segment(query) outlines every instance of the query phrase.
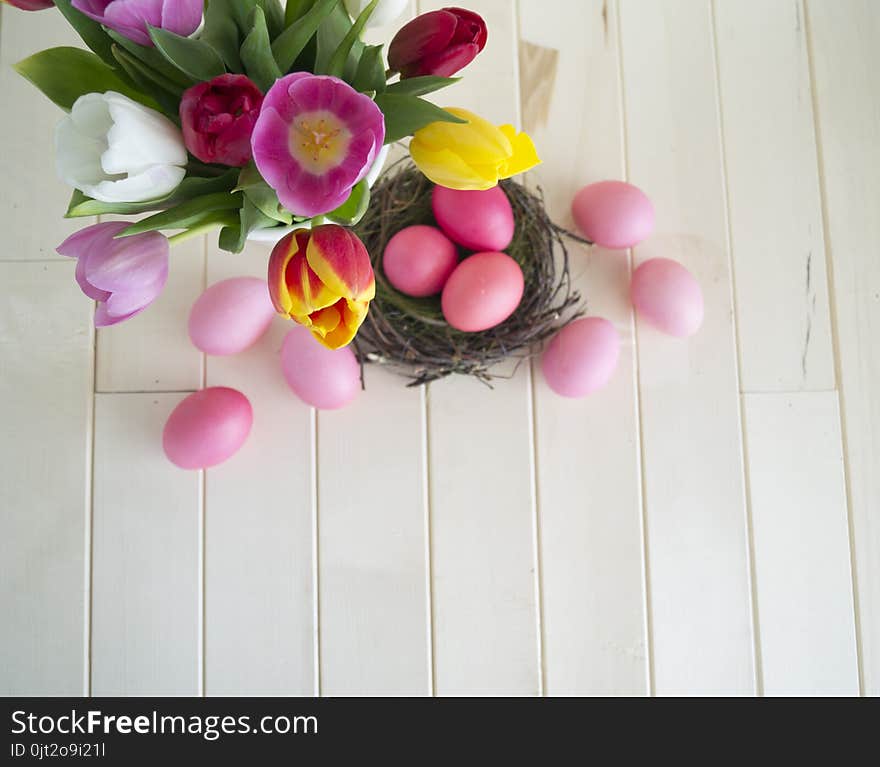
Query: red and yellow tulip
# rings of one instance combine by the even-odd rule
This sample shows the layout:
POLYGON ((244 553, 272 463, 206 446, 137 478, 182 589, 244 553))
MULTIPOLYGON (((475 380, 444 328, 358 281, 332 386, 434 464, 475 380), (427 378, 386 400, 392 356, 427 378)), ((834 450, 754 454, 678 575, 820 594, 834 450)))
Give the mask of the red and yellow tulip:
POLYGON ((354 337, 367 314, 369 303, 375 296, 375 279, 369 256, 362 242, 349 229, 328 223, 309 230, 298 229, 285 236, 274 248, 269 260, 268 281, 270 296, 277 311, 310 329, 315 338, 328 349, 338 349, 348 344, 354 337))

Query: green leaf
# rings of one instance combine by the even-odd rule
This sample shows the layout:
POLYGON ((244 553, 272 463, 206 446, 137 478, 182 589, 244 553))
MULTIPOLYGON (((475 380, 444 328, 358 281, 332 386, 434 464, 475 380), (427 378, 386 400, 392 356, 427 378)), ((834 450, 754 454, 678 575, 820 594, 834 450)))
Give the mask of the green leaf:
POLYGON ((333 211, 325 214, 327 219, 334 223, 345 226, 353 226, 357 224, 366 212, 370 202, 370 189, 365 179, 354 186, 346 202, 333 211))
POLYGON ((41 51, 21 61, 14 66, 15 70, 36 86, 51 100, 63 109, 69 111, 76 100, 85 93, 116 91, 153 108, 158 107, 154 100, 137 91, 121 79, 117 73, 92 52, 72 47, 58 47, 41 51))
POLYGON ((266 18, 266 22, 270 38, 275 39, 284 28, 284 16, 285 12, 278 0, 257 0, 258 6, 262 8, 266 18))
POLYGON ((137 203, 115 202, 109 203, 96 200, 88 197, 78 190, 74 190, 65 217, 71 218, 109 214, 121 214, 126 215, 143 213, 170 207, 185 200, 216 193, 233 191, 238 175, 238 169, 231 169, 221 176, 205 178, 191 176, 184 179, 174 192, 162 198, 137 203))
POLYGON ((278 222, 288 224, 292 223, 292 214, 284 209, 279 202, 276 193, 262 177, 252 162, 241 170, 235 191, 242 191, 249 200, 266 216, 278 222))
POLYGON ((137 59, 145 68, 153 71, 163 79, 179 87, 180 92, 194 84, 194 80, 169 63, 154 47, 147 47, 140 45, 118 33, 108 29, 107 33, 118 46, 124 49, 131 56, 137 59))
POLYGON ((252 16, 252 29, 241 47, 240 55, 247 74, 255 83, 259 89, 265 93, 278 78, 283 76, 273 56, 264 11, 258 5, 254 10, 252 16))
POLYGON ((85 44, 107 64, 113 67, 117 65, 112 55, 111 42, 102 26, 79 11, 72 6, 71 0, 53 0, 55 5, 78 34, 85 44))
POLYGON ((240 212, 240 219, 238 225, 224 227, 220 232, 219 243, 221 248, 230 252, 237 253, 242 251, 249 233, 257 229, 271 228, 278 225, 278 222, 264 215, 246 196, 240 212))
POLYGON ((402 95, 421 96, 431 93, 458 82, 462 78, 456 77, 441 77, 428 75, 419 77, 407 78, 387 86, 387 94, 402 95))
POLYGON ((272 44, 272 52, 282 72, 288 72, 296 59, 332 12, 337 6, 339 0, 317 0, 313 6, 302 16, 284 30, 272 44))
POLYGON ((366 46, 361 56, 353 79, 351 84, 354 89, 364 93, 369 92, 382 93, 386 88, 385 69, 382 54, 383 45, 366 46))
POLYGON ((179 125, 179 106, 181 90, 178 86, 163 78, 115 43, 111 50, 120 65, 141 91, 148 93, 155 99, 155 106, 173 121, 179 125))
POLYGON ((285 12, 285 17, 284 22, 285 26, 289 26, 298 20, 308 12, 315 4, 315 0, 287 0, 285 12))
POLYGON ((218 75, 224 74, 226 70, 223 62, 218 53, 207 43, 199 39, 184 37, 175 34, 171 32, 148 25, 149 34, 159 51, 167 60, 181 71, 198 81, 207 81, 218 75))
POLYGON ((242 205, 244 199, 241 193, 222 192, 194 198, 132 224, 115 236, 119 238, 129 236, 145 232, 166 229, 190 228, 202 222, 206 213, 218 211, 239 209, 242 205))
POLYGON ((241 37, 230 0, 210 0, 205 13, 204 28, 200 38, 204 42, 213 48, 220 56, 230 71, 239 73, 243 73, 243 66, 239 54, 241 43, 241 37))
MULTIPOLYGON (((313 71, 317 73, 323 73, 328 71, 331 59, 353 26, 351 19, 342 4, 338 3, 317 31, 316 38, 316 54, 313 71)), ((355 40, 344 65, 343 79, 350 83, 353 79, 357 64, 365 46, 360 40, 355 40)))
POLYGON ((359 38, 362 31, 377 5, 379 0, 371 0, 357 18, 354 23, 345 35, 328 63, 326 73, 340 78, 344 75, 345 67, 354 44, 359 38))
POLYGON ((457 123, 467 122, 428 102, 415 96, 391 94, 387 92, 376 96, 375 101, 385 116, 385 143, 389 144, 413 133, 431 123, 439 121, 457 123))

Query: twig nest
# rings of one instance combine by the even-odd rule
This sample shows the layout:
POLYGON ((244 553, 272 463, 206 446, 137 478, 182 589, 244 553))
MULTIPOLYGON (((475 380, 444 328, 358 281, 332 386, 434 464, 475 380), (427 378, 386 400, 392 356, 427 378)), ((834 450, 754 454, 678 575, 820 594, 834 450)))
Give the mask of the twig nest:
MULTIPOLYGON (((510 208, 514 228, 508 245, 500 250, 518 268, 522 281, 521 298, 511 306, 509 316, 494 318, 499 323, 482 330, 463 331, 452 326, 444 316, 440 296, 412 297, 395 288, 382 261, 388 244, 398 232, 414 225, 437 226, 432 204, 435 186, 408 161, 400 161, 387 172, 373 189, 370 207, 355 230, 370 254, 376 274, 376 296, 353 344, 360 364, 384 364, 411 379, 411 385, 422 384, 454 373, 472 375, 488 383, 492 377, 491 368, 502 360, 527 358, 582 310, 580 296, 571 288, 566 243, 568 239, 582 240, 554 224, 547 214, 540 194, 528 190, 519 183, 507 180, 492 192, 496 200, 501 194, 510 208)), ((459 269, 474 257, 467 248, 459 269)))

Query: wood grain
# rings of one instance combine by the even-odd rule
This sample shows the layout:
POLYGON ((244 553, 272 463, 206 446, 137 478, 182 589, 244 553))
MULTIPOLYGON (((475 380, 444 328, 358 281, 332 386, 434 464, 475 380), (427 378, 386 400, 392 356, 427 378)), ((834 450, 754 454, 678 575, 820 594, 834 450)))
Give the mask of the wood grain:
POLYGON ((657 214, 657 232, 634 251, 636 263, 660 256, 678 260, 692 272, 702 287, 707 312, 700 333, 686 341, 667 337, 641 320, 637 322, 650 592, 655 686, 657 694, 753 694, 755 689, 747 525, 742 456, 735 336, 710 6, 705 2, 646 3, 623 0, 620 6, 629 178, 653 199, 657 214))
POLYGON ((831 390, 835 383, 823 233, 809 71, 801 3, 767 3, 760 0, 722 0, 715 5, 723 129, 733 262, 735 275, 742 386, 744 391, 831 390))
MULTIPOLYGON (((614 323, 620 335, 621 353, 616 375, 604 390, 579 401, 556 396, 535 371, 535 422, 543 604, 545 684, 546 694, 647 694, 649 685, 641 525, 639 438, 632 311, 628 297, 629 262, 628 253, 571 245, 571 266, 575 286, 585 297, 589 314, 602 316, 614 323)), ((568 4, 563 28, 541 2, 521 2, 521 78, 524 106, 546 104, 546 114, 528 116, 543 163, 528 177, 543 188, 548 211, 556 221, 573 229, 570 202, 579 187, 598 180, 625 177, 616 6, 598 1, 568 4)))
MULTIPOLYGON (((289 390, 281 372, 280 349, 290 323, 277 316, 264 337, 255 346, 239 355, 206 357, 206 386, 231 386, 246 394, 254 410, 254 425, 246 443, 234 458, 205 472, 205 690, 208 695, 316 695, 318 691, 315 561, 315 513, 313 412, 289 390)), ((242 254, 230 254, 212 245, 208 255, 208 284, 236 276, 265 276, 270 247, 249 242, 242 254)))
POLYGON ((74 280, 74 264, 69 260, 59 263, 0 263, 0 279, 5 295, 0 306, 0 394, 3 439, 0 445, 0 560, 5 568, 0 600, 3 630, 0 634, 0 692, 4 695, 88 695, 88 565, 87 546, 90 518, 91 439, 93 354, 92 349, 92 303, 83 297, 74 280))
POLYGON ((880 262, 875 256, 880 246, 880 119, 880 54, 876 44, 880 32, 880 6, 871 1, 855 0, 844 5, 824 2, 808 2, 806 19, 811 47, 820 166, 823 176, 824 210, 833 298, 838 371, 844 424, 845 457, 847 464, 862 669, 863 694, 880 696, 880 526, 877 515, 880 504, 880 369, 880 288, 880 262))
POLYGON ((100 696, 200 695, 202 691, 202 643, 201 604, 202 566, 201 473, 178 469, 166 459, 161 447, 162 430, 167 417, 184 395, 159 393, 97 394, 95 414, 95 469, 93 511, 92 694, 100 696))
POLYGON ((764 694, 771 695, 858 695, 859 685, 855 635, 846 495, 836 392, 782 394, 778 393, 744 395, 747 435, 752 518, 754 526, 756 584, 764 694))

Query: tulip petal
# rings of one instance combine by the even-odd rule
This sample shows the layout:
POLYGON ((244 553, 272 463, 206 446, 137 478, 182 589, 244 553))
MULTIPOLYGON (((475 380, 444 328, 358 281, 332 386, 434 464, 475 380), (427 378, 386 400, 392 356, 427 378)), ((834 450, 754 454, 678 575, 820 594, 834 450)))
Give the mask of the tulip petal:
POLYGON ((203 0, 163 0, 161 14, 161 27, 182 36, 189 36, 197 29, 201 21, 204 4, 203 0))
POLYGON ((298 251, 290 260, 287 266, 285 274, 287 291, 290 303, 288 314, 295 316, 308 315, 316 311, 332 305, 339 300, 339 294, 333 291, 326 286, 310 267, 304 253, 298 251))
POLYGON ((75 278, 83 293, 88 297, 97 301, 105 301, 113 294, 95 287, 86 279, 86 269, 87 257, 83 256, 78 259, 75 271, 75 278))
POLYGON ((107 145, 105 140, 92 138, 80 132, 70 116, 58 123, 55 134, 55 149, 56 171, 60 179, 70 186, 80 189, 88 194, 84 186, 92 187, 105 179, 99 160, 107 145))
POLYGON ((95 311, 94 322, 95 327, 105 327, 115 325, 132 317, 148 308, 145 306, 129 314, 121 315, 114 315, 108 309, 106 303, 99 303, 95 311))
POLYGON ((497 175, 492 168, 485 166, 470 166, 459 155, 448 149, 433 150, 428 148, 416 137, 410 142, 410 155, 421 172, 435 184, 457 190, 484 190, 494 187, 497 183, 497 175))
POLYGON ((133 285, 151 284, 160 280, 163 274, 167 275, 169 249, 168 240, 157 232, 150 232, 130 237, 112 240, 108 247, 94 248, 89 254, 85 270, 86 279, 97 288, 110 292, 131 290, 133 285))
POLYGON ((121 173, 136 174, 154 165, 185 165, 187 161, 186 149, 180 132, 172 122, 158 113, 147 109, 119 94, 108 92, 105 97, 113 124, 106 135, 108 147, 101 157, 101 164, 104 172, 111 175, 121 173))
POLYGON ((375 280, 369 255, 360 240, 348 230, 334 225, 326 225, 313 228, 306 252, 307 259, 310 267, 329 290, 339 296, 353 300, 368 301, 375 296, 375 280))
POLYGON ((107 312, 114 316, 130 315, 135 312, 144 309, 154 301, 162 291, 167 281, 168 270, 167 265, 158 279, 154 282, 137 286, 129 290, 113 292, 106 301, 107 312))
POLYGON ((88 226, 67 237, 55 250, 61 255, 81 259, 85 257, 93 247, 104 247, 111 242, 114 236, 128 226, 129 222, 121 221, 113 221, 88 226))
POLYGON ((342 319, 333 330, 322 335, 313 330, 313 335, 326 347, 333 350, 346 346, 352 341, 368 312, 368 302, 345 301, 337 305, 337 312, 340 308, 342 312, 342 319))
POLYGON ((501 178, 507 178, 529 170, 541 163, 533 142, 529 135, 524 132, 517 133, 514 127, 510 125, 502 125, 499 129, 506 135, 512 146, 512 155, 503 168, 501 178))
POLYGON ((88 190, 83 188, 82 191, 95 199, 106 202, 141 202, 160 198, 169 194, 177 188, 185 176, 185 169, 177 166, 162 165, 149 168, 139 174, 117 181, 102 181, 88 190))

